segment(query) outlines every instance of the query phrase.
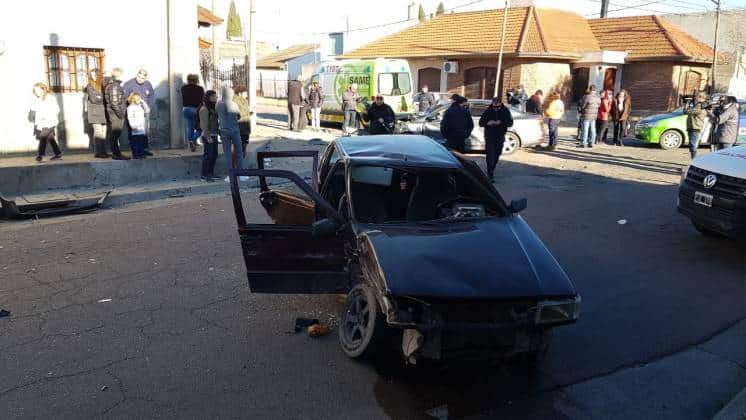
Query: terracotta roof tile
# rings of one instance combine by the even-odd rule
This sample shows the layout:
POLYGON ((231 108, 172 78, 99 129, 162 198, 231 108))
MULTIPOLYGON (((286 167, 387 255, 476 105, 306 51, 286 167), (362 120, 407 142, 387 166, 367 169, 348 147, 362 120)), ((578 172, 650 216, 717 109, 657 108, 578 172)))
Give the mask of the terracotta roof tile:
POLYGON ((198 18, 198 23, 205 25, 218 25, 222 23, 223 19, 219 17, 214 14, 209 10, 201 6, 197 6, 198 18))
MULTIPOLYGON (((504 9, 460 13, 445 14, 415 26, 375 41, 344 55, 349 58, 398 57, 460 56, 467 55, 495 54, 499 51, 504 9)), ((598 50, 598 45, 585 20, 574 13, 556 10, 546 11, 530 7, 508 8, 505 48, 506 53, 575 53, 581 51, 598 50), (543 27, 557 29, 557 33, 540 32, 543 27)))
POLYGON ((629 51, 628 60, 642 59, 658 57, 671 57, 696 60, 711 61, 712 49, 700 41, 685 33, 673 24, 656 16, 630 16, 632 17, 597 19, 589 19, 589 24, 601 47, 606 50, 629 51))

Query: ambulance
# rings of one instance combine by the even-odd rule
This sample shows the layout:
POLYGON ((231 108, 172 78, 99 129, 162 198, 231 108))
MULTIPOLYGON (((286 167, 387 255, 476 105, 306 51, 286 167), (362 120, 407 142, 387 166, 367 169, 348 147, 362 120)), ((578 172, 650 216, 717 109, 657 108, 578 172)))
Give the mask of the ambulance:
MULTIPOLYGON (((342 107, 342 94, 351 84, 357 84, 358 88, 357 92, 361 95, 362 99, 357 108, 360 118, 377 94, 383 96, 384 102, 391 106, 399 119, 406 119, 413 110, 413 91, 411 74, 408 61, 399 59, 387 59, 379 58, 366 60, 339 60, 322 62, 317 73, 307 80, 306 89, 315 81, 319 83, 324 95, 321 113, 321 121, 342 123, 344 119, 342 107)), ((357 119, 362 122, 362 118, 357 119)))

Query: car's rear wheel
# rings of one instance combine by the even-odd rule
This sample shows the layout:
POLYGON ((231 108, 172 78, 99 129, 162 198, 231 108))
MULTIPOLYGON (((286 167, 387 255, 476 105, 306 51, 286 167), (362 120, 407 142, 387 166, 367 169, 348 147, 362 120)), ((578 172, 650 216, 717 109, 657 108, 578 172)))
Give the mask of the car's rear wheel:
POLYGON ((505 140, 502 153, 504 155, 509 155, 515 153, 520 147, 520 139, 516 134, 512 132, 508 132, 505 136, 505 140))
POLYGON ((358 284, 348 293, 340 320, 339 329, 339 342, 345 354, 352 358, 368 358, 374 354, 385 331, 385 320, 380 310, 372 288, 364 284, 358 284))
POLYGON ((682 145, 684 140, 683 135, 679 132, 675 130, 668 130, 661 134, 659 145, 665 150, 677 149, 682 145))

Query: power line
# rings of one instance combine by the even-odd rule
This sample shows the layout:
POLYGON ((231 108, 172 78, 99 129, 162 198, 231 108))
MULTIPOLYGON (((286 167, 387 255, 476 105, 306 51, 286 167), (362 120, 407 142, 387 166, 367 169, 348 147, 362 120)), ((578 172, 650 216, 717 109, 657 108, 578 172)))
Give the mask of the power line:
MULTIPOLYGON (((657 0, 650 2, 646 3, 642 3, 634 5, 624 5, 610 2, 609 4, 618 8, 611 10, 608 11, 608 13, 615 12, 626 10, 638 10, 652 13, 661 14, 670 14, 674 12, 670 11, 665 11, 654 9, 647 8, 647 6, 655 4, 660 4, 665 0, 657 0)), ((593 17, 598 15, 598 13, 594 13, 590 14, 586 14, 585 17, 593 17)), ((590 0, 599 3, 602 1, 600 0, 590 0)), ((672 7, 685 8, 684 6, 674 6, 672 7)))

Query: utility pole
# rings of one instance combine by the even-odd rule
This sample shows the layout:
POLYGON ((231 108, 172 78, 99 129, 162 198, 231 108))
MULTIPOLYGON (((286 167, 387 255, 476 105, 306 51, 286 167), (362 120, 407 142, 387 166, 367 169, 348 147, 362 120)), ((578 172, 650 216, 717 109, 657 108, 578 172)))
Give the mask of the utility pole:
POLYGON ((247 83, 249 110, 255 114, 251 119, 251 125, 253 131, 256 127, 256 93, 257 89, 256 58, 256 46, 255 23, 256 10, 255 7, 255 0, 249 0, 249 6, 250 10, 249 19, 249 31, 248 54, 248 78, 247 83))
POLYGON ((502 70, 502 65, 507 22, 508 13, 510 5, 509 0, 505 0, 503 14, 503 19, 501 37, 500 48, 499 53, 496 80, 494 91, 494 97, 501 97, 500 86, 501 88, 502 70))
MULTIPOLYGON (((215 24, 211 24, 211 60, 210 64, 211 68, 207 71, 209 76, 211 85, 213 89, 218 90, 219 86, 215 86, 215 77, 214 68, 216 67, 219 60, 217 53, 217 46, 216 31, 215 24)), ((211 5, 211 12, 214 16, 216 13, 216 0, 212 0, 211 5)))
POLYGON ((601 0, 601 7, 600 18, 606 18, 608 14, 608 9, 610 0, 601 0))
POLYGON ((717 63, 718 43, 719 33, 719 29, 721 10, 721 6, 722 0, 712 0, 716 7, 716 15, 715 32, 713 46, 713 54, 711 70, 712 70, 711 78, 710 83, 710 94, 715 92, 716 75, 717 63))

